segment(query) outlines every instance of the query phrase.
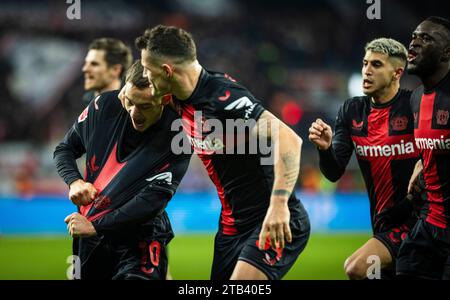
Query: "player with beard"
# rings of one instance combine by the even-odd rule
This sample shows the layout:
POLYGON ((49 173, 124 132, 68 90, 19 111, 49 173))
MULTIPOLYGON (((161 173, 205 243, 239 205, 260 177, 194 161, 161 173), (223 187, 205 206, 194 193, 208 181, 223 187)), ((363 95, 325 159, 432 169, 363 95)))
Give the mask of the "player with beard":
POLYGON ((425 183, 426 202, 421 211, 419 220, 400 248, 397 267, 397 274, 413 278, 436 279, 450 279, 450 132, 450 74, 450 23, 448 19, 437 17, 430 17, 417 26, 412 35, 409 51, 407 71, 411 74, 418 76, 423 84, 413 92, 411 99, 411 107, 414 117, 414 136, 421 158, 411 180, 410 190, 414 190, 417 174, 422 171, 425 183))
POLYGON ((195 151, 203 162, 217 190, 222 206, 219 227, 215 240, 213 264, 211 274, 211 279, 281 279, 293 265, 305 246, 309 237, 310 227, 307 214, 293 190, 298 177, 300 162, 301 139, 288 127, 266 110, 256 98, 243 86, 226 74, 206 70, 199 63, 196 56, 196 47, 191 35, 180 28, 159 25, 148 30, 136 40, 136 44, 141 53, 141 61, 155 95, 172 94, 175 105, 182 117, 185 131, 195 151), (226 128, 226 122, 239 120, 246 124, 254 124, 244 136, 249 139, 270 139, 274 150, 272 164, 265 164, 262 152, 240 154, 227 152, 235 146, 225 136, 237 137, 234 132, 227 131, 211 140, 207 124, 212 120, 219 122, 222 128, 226 128), (195 114, 202 114, 203 129, 196 121, 195 114))
POLYGON ((400 79, 403 74, 407 57, 407 49, 400 43, 392 39, 380 38, 372 41, 366 45, 362 66, 363 81, 362 86, 365 96, 348 99, 341 107, 336 118, 334 134, 330 126, 320 119, 313 122, 309 130, 309 140, 318 148, 321 170, 325 177, 334 182, 342 176, 351 156, 354 151, 365 182, 369 198, 373 236, 347 259, 344 265, 345 271, 350 279, 365 279, 371 262, 370 256, 379 256, 382 270, 381 279, 392 279, 395 275, 395 260, 401 243, 410 229, 415 223, 417 218, 413 214, 412 203, 407 196, 408 183, 418 157, 414 144, 413 127, 413 116, 409 107, 410 92, 400 89, 400 79))

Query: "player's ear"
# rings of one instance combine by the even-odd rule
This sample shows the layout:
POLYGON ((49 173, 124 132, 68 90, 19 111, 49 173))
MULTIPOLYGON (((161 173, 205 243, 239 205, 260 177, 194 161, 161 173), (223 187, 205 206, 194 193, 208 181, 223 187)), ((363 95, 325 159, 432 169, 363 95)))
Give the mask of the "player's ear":
POLYGON ((123 68, 122 65, 118 64, 114 64, 116 65, 112 65, 110 69, 111 69, 114 75, 119 78, 123 68))
POLYGON ((401 80, 400 79, 404 72, 404 68, 400 67, 399 67, 397 68, 396 68, 394 73, 393 75, 393 79, 397 80, 401 80))
POLYGON ((445 63, 446 62, 450 61, 450 45, 448 46, 444 49, 444 54, 442 59, 445 63))
POLYGON ((173 73, 174 71, 172 66, 168 64, 163 64, 162 66, 166 75, 167 78, 171 78, 173 75, 173 73))

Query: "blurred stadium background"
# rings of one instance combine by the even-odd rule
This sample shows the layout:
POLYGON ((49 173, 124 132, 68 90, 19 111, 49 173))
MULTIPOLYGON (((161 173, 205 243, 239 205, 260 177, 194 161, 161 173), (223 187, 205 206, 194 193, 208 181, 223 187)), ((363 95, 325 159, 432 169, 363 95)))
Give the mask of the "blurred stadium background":
MULTIPOLYGON (((360 94, 360 68, 364 44, 372 39, 383 36, 392 37, 408 45, 411 32, 421 20, 430 15, 441 15, 450 11, 450 2, 442 1, 413 2, 409 1, 381 0, 381 20, 368 20, 365 13, 369 5, 363 0, 272 1, 202 0, 105 1, 81 0, 81 20, 70 20, 66 17, 67 1, 18 1, 2 0, 0 4, 0 160, 0 279, 66 279, 66 259, 71 250, 71 240, 65 232, 64 217, 75 210, 67 198, 67 188, 57 175, 52 162, 53 149, 82 110, 83 80, 81 69, 88 44, 93 38, 106 36, 120 38, 132 46, 135 37, 147 27, 161 23, 180 26, 189 30, 197 41, 199 60, 205 68, 227 72, 250 89, 273 112, 293 128, 304 140, 301 173, 296 192, 307 208, 312 222, 312 235, 306 250, 285 279, 344 279, 343 261, 370 236, 369 205, 356 163, 352 160, 344 177, 336 184, 329 183, 319 174, 316 151, 307 141, 307 131, 312 121, 319 117, 332 123, 340 104, 348 97, 360 94)), ((217 227, 220 203, 198 159, 194 157, 187 175, 168 208, 176 235, 170 247, 171 271, 175 279, 207 279, 212 258, 213 234, 217 227)), ((406 75, 403 80, 404 87, 414 88, 418 81, 406 75)))

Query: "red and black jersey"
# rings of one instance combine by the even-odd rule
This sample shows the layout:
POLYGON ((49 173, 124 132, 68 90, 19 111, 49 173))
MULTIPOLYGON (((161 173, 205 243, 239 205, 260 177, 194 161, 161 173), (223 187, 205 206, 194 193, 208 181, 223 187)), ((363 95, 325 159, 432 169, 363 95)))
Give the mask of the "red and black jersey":
MULTIPOLYGON (((174 103, 177 107, 182 117, 184 130, 188 136, 189 142, 203 163, 211 179, 216 187, 222 206, 219 227, 225 235, 234 235, 247 230, 262 223, 268 209, 273 185, 274 174, 273 165, 261 163, 264 155, 258 148, 253 153, 248 145, 249 131, 245 131, 244 124, 251 121, 256 122, 264 110, 263 106, 248 90, 226 74, 208 71, 203 69, 193 94, 187 99, 182 101, 175 98, 174 103), (242 121, 239 126, 230 129, 227 125, 234 121, 242 121)), ((293 192, 288 202, 291 212, 298 211, 305 213, 293 192)))
POLYGON ((401 202, 405 198, 410 177, 418 158, 418 153, 414 143, 413 122, 413 115, 409 106, 410 91, 399 90, 395 97, 387 103, 380 105, 373 103, 368 96, 350 98, 342 105, 336 118, 335 129, 331 147, 326 151, 320 151, 320 167, 323 174, 331 181, 337 181, 343 174, 351 156, 354 150, 365 182, 370 202, 372 226, 375 233, 380 229, 373 227, 377 220, 377 215, 383 211, 401 202))
POLYGON ((130 226, 141 225, 147 222, 152 222, 152 218, 163 212, 168 202, 175 192, 188 167, 190 155, 175 155, 171 150, 171 141, 176 132, 171 131, 172 122, 180 117, 169 109, 165 109, 160 120, 142 133, 133 129, 130 116, 122 107, 118 98, 118 91, 103 93, 95 98, 86 108, 56 148, 54 154, 54 159, 59 174, 68 185, 78 179, 82 179, 93 184, 98 192, 96 199, 90 205, 80 207, 80 212, 92 222, 98 233, 114 233, 130 226), (86 153, 86 172, 83 178, 79 172, 75 161, 86 153))
POLYGON ((450 75, 449 74, 432 90, 424 90, 423 86, 418 87, 413 93, 411 97, 411 107, 414 117, 414 132, 416 145, 421 156, 424 168, 423 173, 425 181, 427 201, 422 210, 422 214, 430 224, 443 228, 448 228, 450 225, 450 120, 450 75))

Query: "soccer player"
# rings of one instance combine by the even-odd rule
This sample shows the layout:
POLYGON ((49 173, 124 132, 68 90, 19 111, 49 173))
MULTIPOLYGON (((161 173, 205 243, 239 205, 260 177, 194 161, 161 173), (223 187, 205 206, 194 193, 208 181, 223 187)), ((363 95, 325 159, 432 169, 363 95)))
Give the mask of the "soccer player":
POLYGON ((195 151, 203 162, 217 190, 222 206, 218 231, 215 238, 214 257, 210 279, 281 279, 292 266, 304 248, 309 237, 310 227, 307 213, 293 191, 299 173, 300 155, 302 140, 288 127, 266 110, 256 98, 243 86, 226 74, 209 71, 203 68, 197 60, 195 42, 189 33, 179 28, 159 25, 146 31, 143 35, 136 39, 136 45, 141 51, 141 61, 144 67, 144 72, 149 80, 154 95, 172 94, 174 102, 180 113, 184 122, 184 128, 195 151), (231 136, 231 141, 238 137, 233 130, 223 132, 212 138, 208 126, 209 121, 213 121, 225 129, 227 120, 233 121, 239 120, 255 124, 244 137, 266 139, 270 137, 275 149, 273 165, 263 163, 261 149, 252 154, 249 150, 244 154, 233 154, 226 150, 237 148, 225 136, 231 136), (201 114, 202 126, 198 126, 195 115, 201 114))
POLYGON ((422 170, 425 182, 426 203, 423 207, 419 220, 402 245, 399 252, 397 267, 397 274, 409 277, 429 279, 450 279, 450 124, 449 120, 450 108, 450 23, 448 19, 437 17, 430 17, 418 25, 413 33, 409 48, 407 72, 419 76, 423 85, 417 88, 411 96, 411 107, 414 118, 414 136, 422 160, 418 165, 418 171, 422 170))
POLYGON ((343 174, 354 150, 366 185, 370 201, 371 220, 373 232, 373 236, 347 259, 344 265, 345 271, 350 279, 366 279, 371 255, 379 256, 382 270, 381 279, 388 279, 395 276, 395 261, 401 242, 416 220, 412 213, 412 203, 406 198, 409 180, 418 157, 414 144, 413 127, 413 116, 409 107, 410 92, 400 89, 400 80, 405 68, 407 57, 407 49, 400 43, 392 39, 380 38, 366 44, 362 68, 363 81, 362 86, 365 96, 348 99, 341 107, 336 118, 334 136, 331 127, 320 119, 313 122, 309 130, 309 140, 318 148, 321 172, 330 180, 336 182, 343 174))
POLYGON ((110 38, 99 38, 93 40, 89 46, 88 50, 82 70, 84 74, 84 88, 86 92, 83 97, 83 101, 87 106, 91 100, 100 94, 107 91, 119 90, 121 88, 123 79, 127 70, 130 66, 132 62, 132 56, 131 49, 118 39, 110 38))
POLYGON ((117 99, 118 91, 107 92, 97 96, 81 114, 78 119, 55 150, 54 159, 59 174, 70 188, 69 195, 72 202, 79 207, 80 213, 74 213, 66 217, 65 221, 72 236, 79 239, 79 244, 75 243, 74 253, 80 257, 81 265, 81 279, 164 279, 167 271, 167 262, 166 247, 173 235, 165 207, 174 194, 189 165, 189 155, 173 155, 170 140, 175 133, 170 130, 172 122, 179 118, 176 113, 164 107, 168 99, 152 96, 148 80, 142 76, 143 70, 140 62, 136 61, 127 73, 125 92, 125 111, 117 99), (78 170, 76 159, 86 152, 86 172, 83 178, 78 170))

